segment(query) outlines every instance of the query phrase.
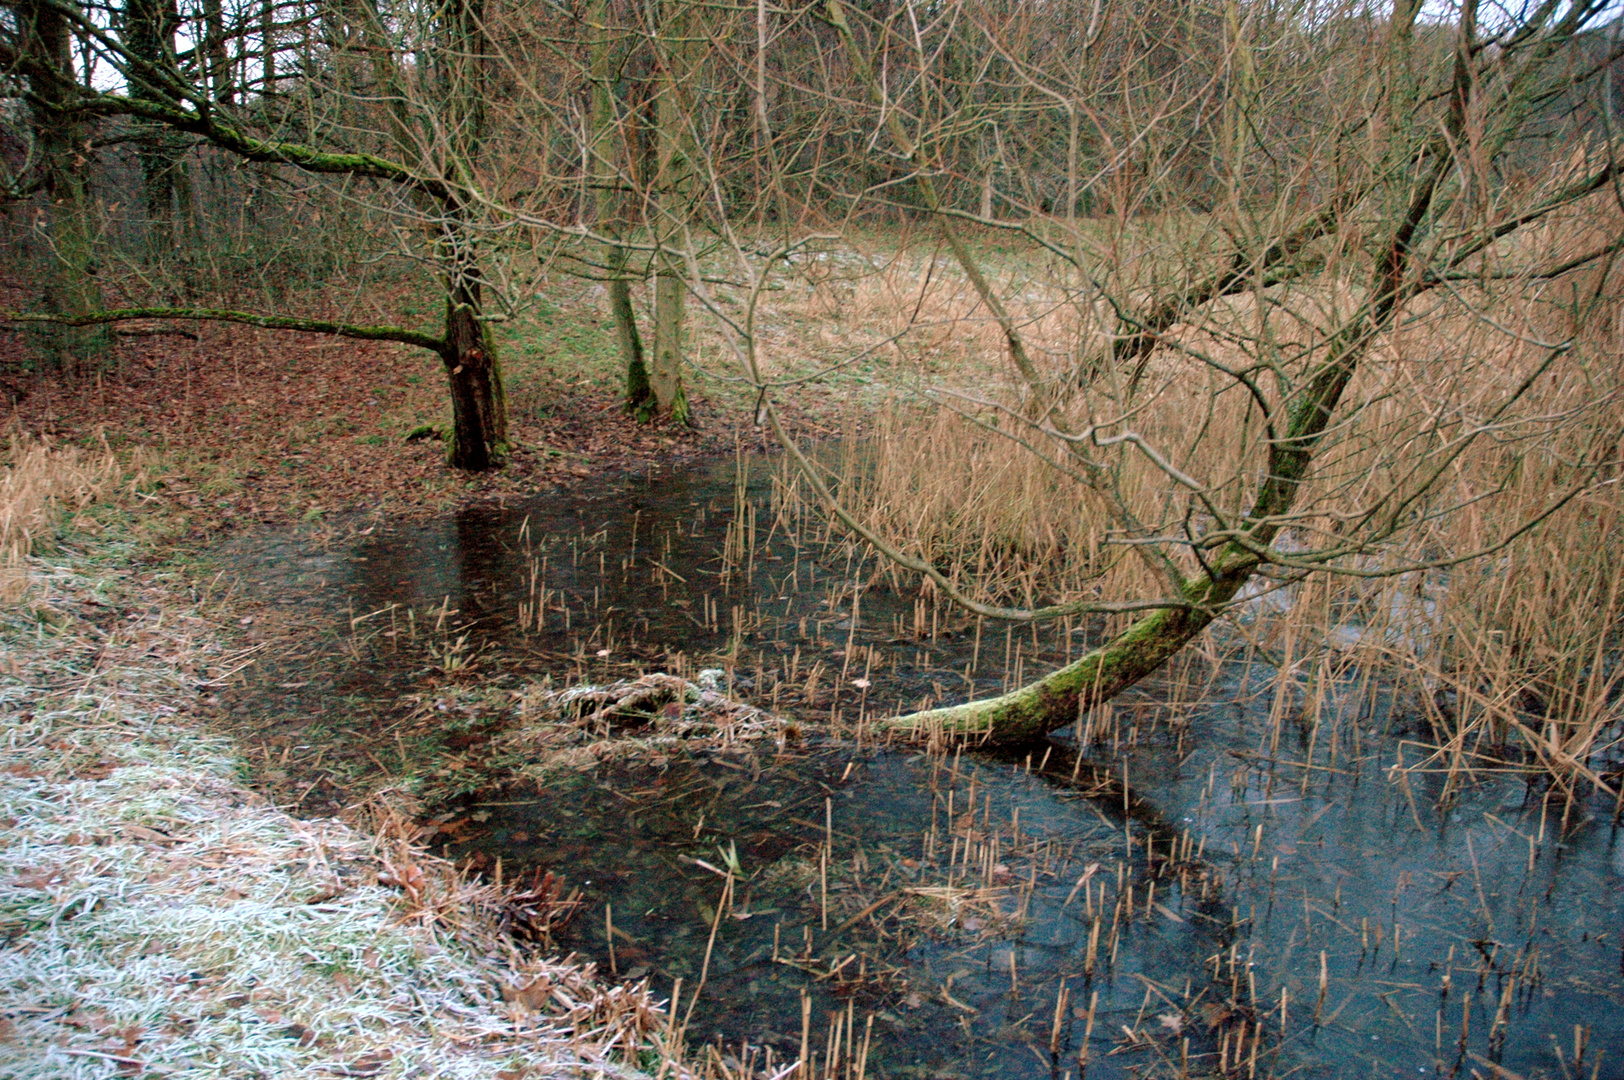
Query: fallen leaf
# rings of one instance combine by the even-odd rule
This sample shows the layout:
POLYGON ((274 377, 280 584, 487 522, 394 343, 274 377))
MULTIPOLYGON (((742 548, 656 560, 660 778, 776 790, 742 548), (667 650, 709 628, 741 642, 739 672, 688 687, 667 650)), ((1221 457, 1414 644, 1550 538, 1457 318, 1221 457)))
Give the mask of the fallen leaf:
POLYGON ((325 1070, 342 1076, 365 1077, 376 1075, 393 1056, 393 1052, 385 1049, 364 1055, 345 1065, 331 1066, 325 1070))
POLYGON ((282 1030, 282 1035, 294 1040, 302 1047, 308 1047, 316 1041, 316 1035, 312 1030, 298 1023, 286 1025, 282 1030))
POLYGON ((23 889, 47 890, 51 885, 62 883, 61 870, 54 869, 25 869, 21 871, 21 875, 13 881, 13 887, 23 889))
POLYGON ((502 991, 504 999, 528 1011, 537 1011, 543 1006, 551 995, 552 989, 550 978, 544 976, 540 976, 521 987, 503 986, 502 991))
POLYGON ((134 824, 122 824, 121 829, 125 834, 135 838, 160 843, 181 843, 184 838, 178 838, 157 830, 134 824))

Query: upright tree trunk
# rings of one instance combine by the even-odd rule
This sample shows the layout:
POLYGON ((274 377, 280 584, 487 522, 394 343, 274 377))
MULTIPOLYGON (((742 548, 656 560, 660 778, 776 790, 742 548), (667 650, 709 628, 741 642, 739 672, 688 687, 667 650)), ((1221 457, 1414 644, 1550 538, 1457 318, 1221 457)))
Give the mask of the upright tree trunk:
POLYGON ((268 99, 275 93, 276 85, 276 0, 262 0, 260 11, 261 57, 261 70, 260 93, 262 99, 268 99))
POLYGON ((614 92, 613 44, 609 25, 610 7, 608 0, 593 0, 587 18, 593 34, 590 61, 591 85, 589 167, 597 228, 610 239, 606 256, 610 313, 625 374, 624 407, 642 423, 651 418, 656 407, 631 297, 627 248, 615 243, 625 228, 619 145, 621 141, 614 92))
MULTIPOLYGON (((145 259, 152 266, 168 263, 180 251, 175 234, 175 207, 178 181, 188 183, 183 174, 184 143, 166 124, 138 122, 137 153, 141 169, 146 221, 145 259)), ((132 54, 154 66, 166 66, 174 54, 174 37, 180 22, 174 0, 125 0, 125 36, 132 54)), ((157 100, 161 97, 140 78, 132 82, 130 94, 139 100, 157 100)))
POLYGON ((204 50, 207 66, 207 83, 215 100, 224 103, 233 102, 234 90, 231 63, 226 44, 224 11, 222 0, 204 0, 204 50))
POLYGON ((453 429, 448 458, 453 467, 481 472, 501 464, 508 452, 505 390, 494 338, 482 316, 482 282, 477 245, 467 226, 469 212, 460 192, 473 190, 478 183, 476 167, 482 153, 485 128, 486 67, 489 51, 484 29, 482 0, 451 0, 446 20, 444 45, 437 56, 442 100, 441 119, 448 143, 442 170, 450 192, 440 200, 441 257, 446 268, 447 298, 443 360, 447 369, 453 408, 453 429))
POLYGON ((686 290, 680 265, 662 248, 661 267, 656 277, 655 294, 654 360, 649 379, 650 389, 660 414, 668 416, 677 423, 692 424, 692 418, 687 401, 681 373, 684 354, 684 327, 686 290))
POLYGON ((693 179, 684 98, 695 98, 698 52, 691 37, 698 25, 691 0, 667 0, 660 6, 661 20, 658 30, 659 92, 656 102, 656 170, 653 202, 656 261, 654 354, 649 385, 659 413, 681 423, 692 423, 682 378, 683 338, 686 292, 680 245, 685 245, 693 179))
POLYGON ((648 368, 631 298, 630 279, 626 274, 627 254, 626 249, 617 247, 611 254, 610 270, 613 275, 608 282, 609 305, 617 343, 626 373, 624 406, 640 422, 646 422, 653 417, 656 407, 648 368))
MULTIPOLYGON (((31 109, 36 139, 40 148, 48 213, 49 264, 40 293, 41 306, 50 313, 79 316, 101 309, 101 298, 94 252, 97 216, 89 182, 91 155, 83 126, 58 108, 67 105, 77 83, 71 57, 71 36, 65 19, 46 5, 27 2, 15 8, 26 50, 52 75, 32 87, 42 102, 31 109)), ((48 366, 74 375, 89 371, 101 358, 113 339, 107 326, 43 327, 32 335, 33 344, 48 366)))
POLYGON ((453 467, 473 471, 485 471, 501 463, 507 449, 507 424, 505 395, 500 366, 488 324, 480 319, 482 287, 476 276, 448 282, 443 359, 446 368, 453 409, 453 428, 447 460, 453 467))

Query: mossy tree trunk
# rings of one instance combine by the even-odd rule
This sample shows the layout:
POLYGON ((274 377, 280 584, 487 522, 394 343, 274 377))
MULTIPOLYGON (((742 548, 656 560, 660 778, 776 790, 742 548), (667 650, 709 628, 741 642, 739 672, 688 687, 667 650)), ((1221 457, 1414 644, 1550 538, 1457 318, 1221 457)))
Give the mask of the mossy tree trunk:
POLYGON ((693 422, 682 378, 687 271, 680 248, 686 244, 694 182, 691 141, 685 112, 694 105, 698 76, 698 52, 694 38, 697 7, 688 0, 666 0, 661 5, 657 40, 660 89, 655 104, 656 163, 653 217, 656 257, 654 350, 648 379, 658 414, 689 425, 693 422))
POLYGON ((655 402, 643 345, 631 297, 630 278, 626 275, 627 251, 618 247, 611 254, 609 262, 612 276, 608 283, 609 306, 619 352, 625 372, 624 406, 640 423, 652 419, 655 411, 655 402))
POLYGON ((1141 618, 1106 644, 1036 682, 1001 696, 889 719, 884 725, 922 736, 973 739, 989 744, 1020 744, 1034 741, 1068 724, 1096 704, 1107 701, 1157 670, 1211 624, 1218 607, 1234 597, 1254 569, 1244 562, 1225 572, 1199 580, 1186 591, 1191 608, 1168 608, 1141 618))
POLYGON ((594 0, 587 16, 592 32, 589 78, 590 82, 589 152, 594 214, 598 231, 610 239, 605 255, 610 316, 625 377, 623 406, 641 422, 651 419, 656 409, 644 349, 631 298, 628 248, 616 242, 626 229, 625 197, 621 171, 623 134, 615 89, 616 78, 615 43, 610 25, 611 7, 607 0, 594 0))
POLYGON ((1321 360, 1290 410, 1284 432, 1269 446, 1267 473, 1246 517, 1249 529, 1205 558, 1205 570, 1181 583, 1183 606, 1160 609, 1140 618, 1108 642, 1044 678, 1008 694, 891 719, 885 725, 923 735, 976 739, 989 744, 1019 744, 1037 740, 1151 675, 1215 621, 1265 562, 1267 550, 1279 533, 1313 464, 1315 453, 1360 362, 1378 337, 1388 331, 1408 300, 1418 291, 1409 267, 1413 236, 1430 211, 1433 197, 1451 162, 1445 156, 1418 182, 1406 213, 1392 228, 1370 282, 1366 301, 1328 338, 1321 360))
MULTIPOLYGON (((36 80, 36 103, 32 109, 34 134, 40 154, 47 208, 48 267, 39 290, 39 304, 46 312, 73 317, 99 310, 102 305, 95 254, 98 215, 89 182, 91 152, 85 127, 67 110, 76 80, 71 54, 72 36, 66 19, 46 4, 26 2, 14 9, 24 49, 39 70, 49 72, 49 78, 36 80)), ((36 350, 50 368, 74 375, 86 373, 98 365, 111 343, 111 331, 104 325, 79 326, 53 325, 36 329, 31 336, 36 350)))
MULTIPOLYGON (((1384 117, 1399 144, 1372 182, 1387 197, 1381 213, 1363 226, 1374 261, 1357 307, 1323 329, 1300 380, 1282 378, 1282 401, 1264 408, 1270 417, 1264 471, 1242 513, 1210 540, 1190 545, 1200 571, 1163 557, 1156 565, 1172 585, 1166 601, 1084 657, 1019 690, 998 697, 894 718, 886 726, 920 734, 1015 745, 1040 738, 1155 672, 1227 611, 1262 567, 1288 559, 1272 546, 1283 530, 1298 522, 1295 504, 1351 381, 1376 342, 1388 334, 1410 301, 1437 283, 1428 278, 1430 248, 1417 242, 1457 203, 1455 147, 1465 145, 1469 109, 1459 104, 1443 119, 1442 130, 1408 130, 1408 116, 1384 117)), ((913 161, 924 208, 937 218, 948 247, 1010 344, 1010 359, 1034 402, 1045 400, 1049 386, 1024 352, 1019 331, 966 243, 932 178, 939 169, 901 119, 907 109, 890 103, 886 89, 847 21, 844 0, 827 0, 828 22, 837 32, 855 72, 883 113, 885 129, 902 155, 913 161)), ((1111 345, 1147 355, 1174 321, 1226 295, 1272 287, 1272 268, 1339 224, 1361 188, 1331 190, 1319 212, 1266 246, 1260 258, 1240 259, 1204 283, 1151 297, 1152 316, 1131 335, 1115 338, 1111 345)), ((1541 94, 1535 80, 1523 80, 1503 103, 1506 119, 1488 161, 1520 127, 1541 94)), ((1047 408, 1028 419, 1075 447, 1096 436, 1069 432, 1059 411, 1047 408)), ((1457 66, 1451 103, 1468 101, 1477 83, 1463 64, 1457 66)), ((1405 27, 1390 31, 1389 64, 1404 67, 1405 27)), ((1242 98, 1249 92, 1250 53, 1240 57, 1242 98)), ((1397 94, 1387 105, 1393 115, 1409 111, 1411 99, 1397 94)), ((1129 416, 1139 407, 1130 385, 1118 407, 1129 416)), ((1407 1, 1394 11, 1413 22, 1418 6, 1407 1)), ((1171 466, 1161 466, 1171 480, 1199 488, 1171 466)), ((837 507, 841 521, 876 542, 837 507)), ((907 556, 879 544, 888 556, 907 565, 907 556)), ((1576 27, 1584 12, 1577 8, 1564 22, 1576 27)), ((955 599, 974 603, 949 584, 955 599)))

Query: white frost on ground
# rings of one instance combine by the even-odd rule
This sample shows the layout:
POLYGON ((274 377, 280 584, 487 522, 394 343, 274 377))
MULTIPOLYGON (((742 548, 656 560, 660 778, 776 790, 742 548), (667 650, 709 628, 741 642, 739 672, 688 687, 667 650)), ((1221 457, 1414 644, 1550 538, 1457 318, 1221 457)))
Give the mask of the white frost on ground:
POLYGON ((122 599, 60 568, 49 575, 46 597, 0 611, 0 1076, 22 1080, 148 1075, 174 1077, 523 1077, 631 1075, 620 1062, 657 1059, 664 1018, 644 987, 603 989, 580 967, 522 959, 477 930, 444 867, 398 843, 389 846, 336 820, 300 821, 243 788, 232 748, 182 714, 197 697, 210 626, 186 611, 166 611, 160 590, 122 599))

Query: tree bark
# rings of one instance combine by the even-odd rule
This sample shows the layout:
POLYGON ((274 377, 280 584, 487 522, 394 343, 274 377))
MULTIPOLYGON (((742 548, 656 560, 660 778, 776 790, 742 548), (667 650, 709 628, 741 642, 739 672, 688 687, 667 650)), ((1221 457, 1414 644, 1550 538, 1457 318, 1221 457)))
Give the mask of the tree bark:
POLYGON ((485 471, 503 462, 508 449, 505 393, 498 358, 488 324, 479 319, 482 288, 476 277, 452 283, 448 291, 445 324, 445 342, 441 355, 447 371, 454 420, 447 460, 452 467, 473 471, 485 471))
POLYGON ((207 84, 215 101, 231 104, 235 93, 232 76, 231 61, 227 49, 224 12, 222 0, 204 0, 204 51, 207 68, 206 72, 207 84))
MULTIPOLYGON (((145 258, 149 265, 162 266, 179 252, 175 230, 175 207, 178 178, 184 183, 183 167, 184 145, 166 125, 150 121, 137 121, 139 136, 137 153, 140 165, 146 217, 145 258)), ((125 0, 125 36, 132 54, 155 67, 166 67, 174 53, 174 39, 180 20, 173 0, 125 0)), ((150 101, 162 100, 151 88, 137 78, 130 87, 131 96, 150 101)))
POLYGON ((444 44, 437 58, 444 95, 442 116, 449 144, 443 166, 446 184, 439 198, 443 235, 439 244, 446 269, 447 296, 443 359, 448 374, 453 410, 453 428, 448 457, 451 467, 481 472, 503 464, 509 451, 505 389, 493 334, 482 317, 482 284, 477 243, 465 225, 469 216, 462 192, 474 188, 485 135, 488 43, 483 22, 483 0, 452 0, 446 22, 444 44))
POLYGON ((694 11, 687 0, 667 0, 661 5, 660 44, 660 89, 656 104, 656 166, 653 221, 657 251, 656 262, 654 352, 649 381, 657 413, 680 423, 693 423, 682 380, 683 348, 683 325, 686 303, 685 268, 675 246, 685 242, 693 175, 682 97, 684 93, 692 94, 697 64, 691 34, 694 11))
POLYGON ((607 246, 609 310, 625 375, 624 406, 640 423, 652 419, 656 406, 630 292, 630 280, 626 275, 629 254, 626 248, 612 241, 619 239, 626 224, 620 170, 619 129, 614 88, 614 63, 609 0, 594 0, 587 18, 592 31, 589 78, 591 82, 589 168, 593 190, 593 208, 599 231, 612 240, 607 246))
POLYGON ((686 289, 681 271, 666 266, 657 275, 655 289, 655 326, 654 359, 649 378, 650 389, 659 413, 678 423, 691 424, 692 418, 686 397, 681 371, 684 354, 684 329, 686 289))
POLYGON ((885 726, 908 731, 915 736, 979 740, 989 744, 1020 744, 1037 740, 1147 677, 1207 628, 1251 575, 1257 562, 1243 560, 1224 572, 1203 576, 1187 588, 1186 595, 1194 607, 1162 609, 1142 618, 1107 643, 1037 682, 998 697, 917 713, 885 721, 885 726))
MULTIPOLYGON (((94 250, 96 227, 95 203, 87 180, 91 170, 85 128, 65 111, 76 83, 71 57, 72 38, 65 18, 47 6, 30 2, 16 8, 25 49, 51 77, 32 81, 40 103, 31 108, 36 140, 40 148, 48 216, 49 263, 40 292, 41 307, 53 314, 78 316, 101 309, 101 301, 94 250)), ((105 325, 71 326, 57 324, 40 328, 32 334, 33 344, 49 368, 76 375, 89 372, 111 345, 111 333, 105 325)))
POLYGON ((609 305, 617 343, 626 374, 624 406, 641 423, 652 419, 656 408, 648 368, 631 298, 630 279, 625 275, 626 255, 624 249, 616 249, 610 260, 611 272, 615 274, 608 282, 609 305))

